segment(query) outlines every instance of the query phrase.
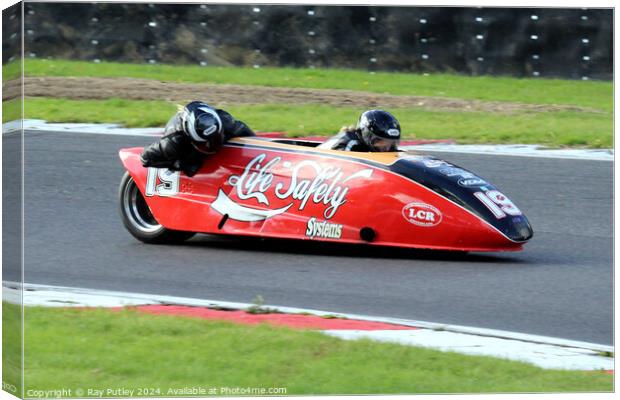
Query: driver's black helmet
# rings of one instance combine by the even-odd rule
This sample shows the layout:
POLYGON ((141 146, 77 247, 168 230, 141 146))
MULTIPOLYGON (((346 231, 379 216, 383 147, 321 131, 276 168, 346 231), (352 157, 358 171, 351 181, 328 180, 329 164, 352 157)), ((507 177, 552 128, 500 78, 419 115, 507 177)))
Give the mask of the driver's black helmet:
POLYGON ((387 112, 382 110, 368 110, 361 114, 357 125, 357 129, 362 139, 370 149, 372 151, 382 152, 393 151, 397 151, 398 145, 400 141, 400 125, 398 121, 394 116, 387 112))
POLYGON ((223 128, 223 124, 216 110, 206 103, 195 101, 188 104, 185 108, 183 123, 183 129, 189 135, 192 140, 201 150, 209 152, 216 152, 222 146, 224 139, 223 128))

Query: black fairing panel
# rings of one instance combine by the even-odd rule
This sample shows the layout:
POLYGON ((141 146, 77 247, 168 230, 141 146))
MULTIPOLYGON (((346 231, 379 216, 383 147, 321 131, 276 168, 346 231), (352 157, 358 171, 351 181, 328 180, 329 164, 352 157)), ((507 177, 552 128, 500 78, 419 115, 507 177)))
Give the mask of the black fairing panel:
POLYGON ((484 197, 488 194, 501 195, 494 192, 498 190, 494 185, 470 172, 455 165, 433 157, 427 156, 406 155, 390 166, 390 170, 406 177, 436 192, 442 196, 470 211, 493 226, 508 238, 516 242, 525 242, 533 236, 533 231, 529 222, 525 216, 510 207, 505 213, 500 204, 496 204, 488 197, 484 197), (490 209, 494 208, 498 216, 490 209), (491 204, 489 206, 485 205, 484 201, 491 204))

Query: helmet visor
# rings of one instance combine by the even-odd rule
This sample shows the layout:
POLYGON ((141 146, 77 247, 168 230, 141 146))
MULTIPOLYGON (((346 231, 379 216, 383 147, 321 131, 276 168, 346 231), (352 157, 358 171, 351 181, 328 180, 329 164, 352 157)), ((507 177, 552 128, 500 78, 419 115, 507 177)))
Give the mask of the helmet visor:
POLYGON ((368 144, 372 151, 383 152, 388 152, 397 151, 398 146, 400 139, 390 139, 371 134, 369 138, 368 144))

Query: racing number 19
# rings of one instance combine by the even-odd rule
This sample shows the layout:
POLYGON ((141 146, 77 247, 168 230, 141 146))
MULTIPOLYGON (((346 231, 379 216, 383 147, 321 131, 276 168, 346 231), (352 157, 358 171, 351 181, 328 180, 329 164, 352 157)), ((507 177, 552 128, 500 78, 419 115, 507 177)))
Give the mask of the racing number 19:
POLYGON ((163 196, 172 196, 178 194, 179 190, 179 185, 180 173, 177 171, 171 171, 165 168, 157 169, 159 168, 148 168, 147 179, 145 191, 146 196, 152 196, 156 195, 163 196), (157 179, 161 182, 157 185, 157 179))
POLYGON ((495 190, 484 192, 475 192, 474 195, 499 219, 506 217, 507 214, 513 216, 522 215, 521 211, 517 208, 515 204, 499 191, 495 190))

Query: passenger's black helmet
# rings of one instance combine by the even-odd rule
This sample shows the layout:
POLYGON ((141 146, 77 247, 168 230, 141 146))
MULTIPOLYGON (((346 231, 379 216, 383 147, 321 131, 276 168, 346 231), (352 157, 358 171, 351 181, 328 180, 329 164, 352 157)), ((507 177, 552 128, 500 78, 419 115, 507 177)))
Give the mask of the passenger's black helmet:
POLYGON ((398 145, 400 141, 400 125, 398 121, 394 116, 387 112, 382 110, 368 110, 361 114, 357 125, 357 129, 362 139, 372 151, 397 151, 398 145))
POLYGON ((185 117, 183 123, 183 127, 185 131, 196 145, 201 149, 208 152, 216 152, 222 145, 224 140, 223 125, 217 111, 206 103, 196 101, 188 104, 185 108, 185 117))

